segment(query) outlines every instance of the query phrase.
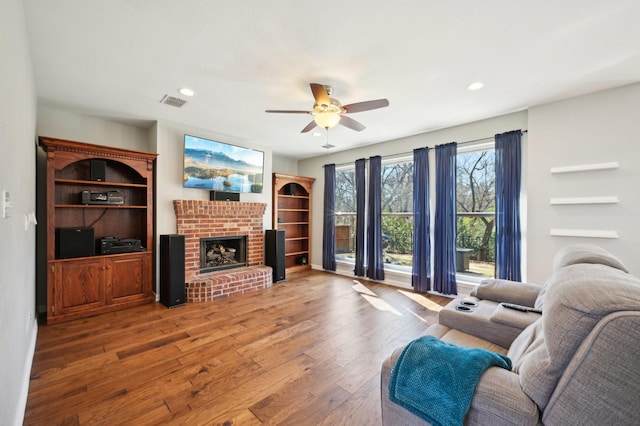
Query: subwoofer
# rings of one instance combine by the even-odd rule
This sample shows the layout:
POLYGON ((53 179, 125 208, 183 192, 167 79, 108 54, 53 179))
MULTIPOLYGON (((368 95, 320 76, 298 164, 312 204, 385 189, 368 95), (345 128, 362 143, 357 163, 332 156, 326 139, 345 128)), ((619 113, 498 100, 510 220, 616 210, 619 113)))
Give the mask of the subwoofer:
POLYGON ((185 304, 186 300, 185 279, 185 236, 178 234, 173 234, 169 235, 160 235, 160 302, 169 308, 180 306, 185 304))
POLYGON ((60 259, 93 256, 95 253, 95 232, 93 227, 78 227, 74 228, 56 228, 55 244, 56 250, 56 258, 60 259))
POLYGON ((286 279, 285 273, 285 230, 265 230, 265 265, 273 267, 273 283, 283 281, 286 279))

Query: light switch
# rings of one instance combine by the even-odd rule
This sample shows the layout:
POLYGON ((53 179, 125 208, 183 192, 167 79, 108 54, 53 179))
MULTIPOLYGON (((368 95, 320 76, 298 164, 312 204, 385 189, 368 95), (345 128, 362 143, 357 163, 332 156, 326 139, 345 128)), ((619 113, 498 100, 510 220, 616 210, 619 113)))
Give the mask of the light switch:
POLYGON ((7 190, 3 190, 1 195, 0 202, 0 209, 2 212, 2 218, 6 218, 10 217, 9 210, 12 207, 10 199, 10 194, 7 190))

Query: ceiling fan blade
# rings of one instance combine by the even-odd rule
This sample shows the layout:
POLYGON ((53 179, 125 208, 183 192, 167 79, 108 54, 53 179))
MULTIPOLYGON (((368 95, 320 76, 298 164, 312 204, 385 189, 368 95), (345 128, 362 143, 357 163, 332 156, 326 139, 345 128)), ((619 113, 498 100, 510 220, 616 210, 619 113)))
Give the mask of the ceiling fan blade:
POLYGON ((355 103, 343 106, 342 108, 348 113, 353 113, 371 110, 385 107, 389 106, 389 101, 386 99, 377 99, 379 100, 374 100, 355 103))
POLYGON ((310 112, 309 111, 297 110, 265 110, 266 113, 293 113, 306 114, 310 114, 310 112))
POLYGON ((315 83, 310 83, 311 90, 313 94, 316 104, 321 105, 330 105, 331 101, 329 96, 324 85, 315 83))
POLYGON ((339 122, 342 125, 356 131, 361 131, 365 129, 367 127, 355 120, 347 116, 341 114, 341 118, 339 122))
POLYGON ((301 133, 305 133, 308 132, 318 126, 317 125, 315 122, 316 121, 312 121, 301 131, 301 133))

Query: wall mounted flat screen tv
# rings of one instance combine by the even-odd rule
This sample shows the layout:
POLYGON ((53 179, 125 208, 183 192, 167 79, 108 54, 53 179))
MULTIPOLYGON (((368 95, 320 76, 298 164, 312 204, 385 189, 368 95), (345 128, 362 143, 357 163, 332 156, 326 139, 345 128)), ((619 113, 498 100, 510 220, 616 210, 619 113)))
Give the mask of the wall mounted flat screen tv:
POLYGON ((261 193, 263 186, 263 174, 264 152, 188 135, 184 135, 184 163, 183 184, 184 188, 195 188, 211 190, 261 193))

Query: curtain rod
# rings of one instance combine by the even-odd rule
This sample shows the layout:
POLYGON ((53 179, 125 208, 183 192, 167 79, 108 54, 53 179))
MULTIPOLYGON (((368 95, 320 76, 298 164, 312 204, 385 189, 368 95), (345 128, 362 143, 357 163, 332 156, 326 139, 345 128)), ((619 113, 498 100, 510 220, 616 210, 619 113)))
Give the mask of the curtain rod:
MULTIPOLYGON (((488 137, 482 138, 466 141, 461 142, 457 142, 457 145, 462 145, 481 142, 486 141, 494 140, 496 136, 491 136, 493 137, 488 137)), ((408 156, 413 154, 413 150, 409 152, 400 153, 382 157, 383 160, 388 159, 399 157, 408 156)), ((335 164, 336 168, 352 165, 355 163, 353 161, 348 163, 335 164)), ((528 130, 522 130, 521 132, 524 134, 528 133, 528 130)), ((428 147, 427 148, 432 149, 435 147, 428 147)))

